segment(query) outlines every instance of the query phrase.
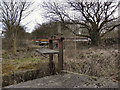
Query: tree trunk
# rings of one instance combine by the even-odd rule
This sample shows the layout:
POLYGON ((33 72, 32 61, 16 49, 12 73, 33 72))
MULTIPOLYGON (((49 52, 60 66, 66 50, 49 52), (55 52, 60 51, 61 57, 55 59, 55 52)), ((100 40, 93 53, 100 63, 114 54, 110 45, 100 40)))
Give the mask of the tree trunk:
POLYGON ((16 38, 14 38, 13 43, 13 53, 16 54, 17 50, 17 44, 16 46, 17 43, 16 38))
POLYGON ((99 32, 94 30, 94 33, 93 30, 90 34, 91 44, 93 46, 99 46, 101 42, 101 40, 99 32))

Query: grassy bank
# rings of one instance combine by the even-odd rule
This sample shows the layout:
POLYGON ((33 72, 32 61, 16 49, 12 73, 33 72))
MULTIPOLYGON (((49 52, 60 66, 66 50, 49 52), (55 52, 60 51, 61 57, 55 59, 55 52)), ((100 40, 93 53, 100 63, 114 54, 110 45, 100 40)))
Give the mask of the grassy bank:
POLYGON ((2 66, 2 71, 3 75, 7 75, 13 73, 17 71, 22 71, 30 69, 40 68, 41 67, 46 63, 49 61, 42 59, 44 58, 38 57, 29 57, 27 58, 23 58, 15 59, 17 58, 13 59, 3 59, 2 66))

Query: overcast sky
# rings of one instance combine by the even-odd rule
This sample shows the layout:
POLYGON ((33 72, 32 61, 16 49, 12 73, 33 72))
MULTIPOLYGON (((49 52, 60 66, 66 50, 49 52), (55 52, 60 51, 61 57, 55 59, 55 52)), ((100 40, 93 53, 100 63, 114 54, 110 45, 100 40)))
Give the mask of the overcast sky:
MULTIPOLYGON (((34 11, 28 16, 25 19, 23 19, 21 23, 22 25, 25 25, 28 28, 26 30, 27 32, 32 32, 34 28, 37 25, 37 23, 41 24, 47 21, 43 18, 42 13, 43 13, 43 9, 41 8, 40 7, 43 1, 50 1, 50 0, 28 0, 28 3, 30 1, 30 2, 35 2, 31 5, 30 9, 33 10, 34 9, 34 11)), ((2 24, 0 23, 0 34, 2 29, 2 24)), ((9 2, 10 0, 4 0, 6 1, 9 2)), ((23 0, 23 1, 25 1, 23 0)), ((17 0, 16 0, 17 1, 17 0)), ((19 0, 18 1, 19 1, 19 0)))
POLYGON ((27 32, 31 32, 35 29, 34 28, 37 24, 37 23, 41 24, 48 21, 47 19, 43 17, 43 13, 44 11, 42 7, 41 9, 42 5, 41 7, 42 2, 46 1, 45 2, 53 1, 64 2, 64 0, 29 0, 27 1, 31 1, 35 3, 31 6, 31 9, 35 9, 29 16, 22 21, 22 23, 23 25, 28 24, 26 26, 28 27, 27 32))
POLYGON ((40 7, 41 4, 43 0, 29 0, 33 2, 34 2, 32 6, 31 5, 30 9, 34 9, 34 11, 27 17, 21 22, 24 26, 25 24, 27 28, 27 32, 32 32, 32 31, 37 23, 43 24, 41 23, 45 22, 45 19, 44 21, 42 16, 43 15, 41 15, 43 11, 40 7))
MULTIPOLYGON (((39 5, 41 5, 43 1, 53 1, 55 0, 29 0, 33 2, 34 2, 34 3, 31 8, 31 9, 35 9, 29 16, 22 21, 22 22, 24 25, 27 24, 26 26, 28 27, 27 30, 27 32, 32 32, 34 28, 37 23, 41 24, 47 21, 45 20, 47 19, 43 18, 42 13, 43 13, 43 9, 39 7, 41 6, 39 5)), ((64 0, 56 0, 56 1, 60 1, 60 2, 64 0)), ((113 0, 116 1, 120 1, 120 0, 113 0)), ((118 11, 116 14, 117 17, 118 13, 118 11)))
MULTIPOLYGON (((53 0, 27 0, 30 1, 34 2, 32 6, 31 5, 30 9, 35 9, 32 13, 21 22, 21 24, 26 25, 27 29, 26 31, 28 32, 32 32, 34 29, 34 28, 37 24, 37 23, 41 24, 47 21, 45 20, 47 19, 43 18, 42 13, 43 13, 43 9, 39 7, 41 6, 39 5, 41 5, 43 1, 55 1, 53 0)), ((58 1, 64 1, 62 0, 55 0, 58 1)), ((120 1, 120 0, 116 0, 119 1, 120 1)), ((117 13, 116 12, 116 14, 117 14, 117 13)))

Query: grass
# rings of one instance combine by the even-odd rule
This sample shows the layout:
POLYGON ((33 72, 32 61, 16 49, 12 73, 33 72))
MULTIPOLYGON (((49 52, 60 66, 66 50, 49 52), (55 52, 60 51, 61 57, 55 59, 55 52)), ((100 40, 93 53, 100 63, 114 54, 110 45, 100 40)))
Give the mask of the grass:
MULTIPOLYGON (((80 43, 66 42, 64 45, 64 65, 64 69, 74 72, 75 72, 92 76, 103 77, 108 77, 113 79, 117 79, 118 77, 117 72, 118 74, 118 69, 116 65, 117 65, 118 58, 117 58, 119 53, 116 45, 112 46, 108 46, 102 47, 104 46, 98 47, 91 47, 84 45, 83 45, 80 43)), ((10 74, 16 71, 20 71, 37 68, 41 68, 43 66, 47 65, 48 62, 49 61, 44 58, 41 58, 41 56, 35 56, 38 54, 33 53, 31 49, 31 51, 24 54, 23 53, 23 52, 18 54, 18 56, 15 56, 11 58, 11 56, 9 53, 8 55, 6 54, 3 55, 3 65, 2 72, 3 70, 3 75, 10 74)), ((57 55, 54 55, 55 66, 56 65, 57 67, 58 59, 57 55)), ((34 48, 33 51, 35 50, 34 48)))
POLYGON ((2 62, 3 60, 2 65, 2 74, 4 75, 8 75, 16 71, 21 71, 31 69, 40 68, 43 64, 44 66, 44 63, 48 61, 44 60, 42 59, 44 58, 36 57, 29 57, 27 58, 12 59, 3 59, 2 62))

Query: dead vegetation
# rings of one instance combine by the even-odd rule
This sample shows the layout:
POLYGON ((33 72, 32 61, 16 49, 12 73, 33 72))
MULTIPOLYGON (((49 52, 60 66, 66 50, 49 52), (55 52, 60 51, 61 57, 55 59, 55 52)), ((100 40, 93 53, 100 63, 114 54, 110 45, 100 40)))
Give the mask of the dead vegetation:
MULTIPOLYGON (((70 42, 64 42, 64 70, 66 70, 79 73, 84 74, 91 76, 101 77, 108 78, 114 81, 117 80, 118 80, 118 57, 119 55, 118 46, 117 44, 105 45, 94 47, 92 47, 86 43, 70 42)), ((9 53, 3 50, 3 56, 2 68, 3 76, 9 75, 16 72, 22 72, 20 71, 30 70, 34 69, 41 68, 42 71, 46 71, 44 67, 44 66, 48 66, 49 59, 47 58, 42 57, 41 55, 35 52, 35 49, 40 48, 42 48, 38 46, 35 46, 31 44, 32 45, 26 48, 22 48, 19 50, 18 50, 17 54, 15 54, 9 53)), ((57 70, 57 62, 58 58, 57 55, 54 55, 54 60, 57 70)))
POLYGON ((64 69, 68 70, 69 71, 77 72, 82 74, 86 74, 91 76, 104 77, 109 78, 113 80, 118 80, 118 59, 119 53, 117 45, 118 44, 114 45, 107 46, 91 47, 83 45, 82 45, 78 47, 77 48, 77 43, 75 47, 75 43, 71 44, 70 43, 68 47, 66 44, 64 52, 64 69))

